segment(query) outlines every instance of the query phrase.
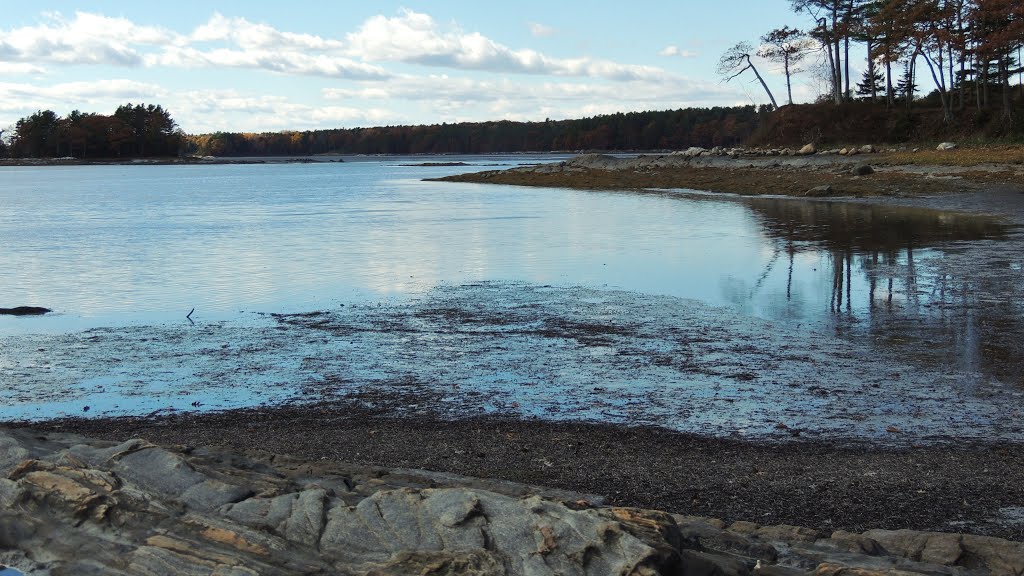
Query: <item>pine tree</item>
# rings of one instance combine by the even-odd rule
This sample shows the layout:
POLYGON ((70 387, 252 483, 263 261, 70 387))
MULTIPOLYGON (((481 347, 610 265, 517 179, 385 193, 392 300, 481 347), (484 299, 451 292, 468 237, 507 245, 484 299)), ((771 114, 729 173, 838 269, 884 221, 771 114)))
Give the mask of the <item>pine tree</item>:
POLYGON ((913 94, 916 94, 919 90, 918 85, 911 78, 910 65, 905 63, 904 66, 904 72, 901 76, 895 88, 896 96, 901 99, 905 99, 909 100, 913 98, 913 94))
POLYGON ((860 99, 873 101, 879 93, 885 94, 885 78, 881 71, 876 68, 873 75, 869 69, 864 71, 861 82, 857 84, 856 94, 860 99))

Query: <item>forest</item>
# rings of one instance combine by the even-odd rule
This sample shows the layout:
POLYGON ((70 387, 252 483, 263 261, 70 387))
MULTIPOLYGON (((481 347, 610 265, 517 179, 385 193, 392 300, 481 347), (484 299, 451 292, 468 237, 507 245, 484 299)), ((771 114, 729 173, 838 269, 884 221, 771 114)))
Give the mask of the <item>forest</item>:
POLYGON ((74 111, 63 118, 50 110, 42 110, 17 121, 8 137, 0 138, 0 156, 19 158, 54 158, 63 157, 86 158, 123 158, 176 156, 184 151, 187 139, 167 110, 160 105, 128 104, 121 106, 111 115, 74 111))
POLYGON ((777 65, 785 75, 788 103, 792 104, 791 79, 808 59, 815 56, 826 79, 829 91, 818 99, 838 106, 857 100, 884 101, 887 107, 912 109, 922 74, 936 87, 929 100, 940 107, 943 121, 950 124, 958 112, 971 108, 980 111, 997 109, 1008 129, 1012 124, 1019 93, 1010 82, 1021 73, 1021 51, 1024 44, 1024 4, 1018 0, 790 0, 793 11, 810 19, 816 25, 807 31, 786 27, 768 31, 760 38, 757 46, 745 39, 723 53, 717 71, 728 81, 748 71, 757 77, 774 107, 778 102, 758 70, 752 56, 777 65), (854 84, 850 69, 863 68, 861 80, 854 84))
POLYGON ((218 156, 280 156, 326 154, 392 154, 604 150, 654 150, 756 144, 785 144, 871 141, 894 143, 953 137, 1019 140, 1024 137, 1024 88, 1021 52, 1024 45, 1024 3, 1019 0, 790 0, 793 13, 815 25, 805 30, 783 26, 755 39, 743 39, 722 54, 717 71, 725 82, 750 73, 759 80, 770 105, 620 113, 580 119, 533 122, 506 121, 253 133, 220 132, 186 136, 162 106, 125 104, 109 116, 75 111, 63 118, 46 109, 21 120, 0 139, 0 156, 102 158, 198 154, 218 156), (791 80, 798 74, 813 74, 822 81, 823 91, 815 103, 793 105, 791 80), (766 64, 783 72, 787 94, 781 105, 761 74, 766 64), (935 88, 921 96, 922 82, 935 88))

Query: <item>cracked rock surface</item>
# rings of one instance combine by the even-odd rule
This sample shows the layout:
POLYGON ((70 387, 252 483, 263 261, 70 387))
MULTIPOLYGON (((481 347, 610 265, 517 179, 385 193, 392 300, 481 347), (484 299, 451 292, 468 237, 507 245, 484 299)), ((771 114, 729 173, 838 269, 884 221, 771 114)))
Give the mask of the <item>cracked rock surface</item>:
POLYGON ((26 574, 252 575, 301 574, 493 574, 497 575, 590 574, 782 575, 859 576, 912 574, 1021 576, 1024 572, 1024 544, 982 536, 904 531, 835 532, 831 534, 793 526, 772 526, 672 515, 657 511, 602 506, 598 498, 563 491, 421 471, 393 470, 323 461, 309 462, 266 454, 239 455, 222 449, 158 446, 138 439, 117 443, 71 435, 0 429, 0 564, 26 574))

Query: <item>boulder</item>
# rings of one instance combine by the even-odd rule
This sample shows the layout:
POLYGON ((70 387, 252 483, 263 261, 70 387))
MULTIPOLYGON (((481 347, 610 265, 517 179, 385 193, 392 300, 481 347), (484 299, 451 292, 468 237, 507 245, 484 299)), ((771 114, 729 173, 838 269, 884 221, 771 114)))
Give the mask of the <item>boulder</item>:
POLYGON ((937 146, 936 150, 941 151, 946 151, 955 149, 958 146, 954 143, 950 142, 943 142, 937 146))
POLYGON ((843 148, 839 150, 838 154, 841 155, 845 156, 849 154, 849 149, 845 148, 843 148))
POLYGON ((830 185, 823 185, 821 186, 817 186, 810 189, 805 192, 803 196, 810 197, 825 197, 833 195, 834 191, 833 187, 830 185))
POLYGON ((810 143, 803 146, 799 151, 799 155, 812 155, 817 153, 817 149, 813 143, 810 143))
POLYGON ((851 170, 851 174, 858 176, 866 176, 874 173, 876 171, 870 165, 866 164, 862 164, 855 167, 851 170))
POLYGON ((866 144, 868 145, 861 146, 860 149, 860 153, 864 154, 868 154, 875 153, 876 151, 875 147, 870 144, 866 144))

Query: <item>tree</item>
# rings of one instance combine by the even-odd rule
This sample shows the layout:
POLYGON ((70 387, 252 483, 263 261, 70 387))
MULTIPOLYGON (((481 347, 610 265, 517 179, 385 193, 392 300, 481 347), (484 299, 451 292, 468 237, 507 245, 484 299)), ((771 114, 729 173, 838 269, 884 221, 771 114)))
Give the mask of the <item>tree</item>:
POLYGON ((163 156, 177 154, 184 142, 184 136, 180 131, 169 113, 159 105, 129 104, 118 107, 113 116, 119 119, 134 131, 134 147, 131 153, 142 156, 163 156))
POLYGON ((988 72, 992 62, 996 63, 1002 98, 1003 119, 1008 122, 1012 119, 1012 110, 1009 79, 1011 75, 1021 70, 1014 69, 1014 54, 1024 43, 1024 5, 1018 0, 976 0, 975 5, 969 16, 974 25, 976 64, 983 66, 984 75, 982 79, 986 93, 985 103, 987 104, 988 72))
POLYGON ((895 93, 897 97, 905 100, 909 104, 914 99, 914 94, 918 92, 918 87, 914 80, 911 63, 908 62, 904 64, 904 71, 895 87, 895 93))
POLYGON ((58 116, 51 110, 40 110, 28 117, 20 119, 15 126, 15 132, 12 142, 12 153, 18 157, 51 157, 56 155, 59 143, 58 116))
POLYGON ((886 80, 884 76, 880 71, 864 70, 861 82, 857 84, 856 95, 865 100, 875 101, 877 97, 878 92, 885 90, 884 84, 886 80))
POLYGON ((778 108, 777 103, 772 93, 751 60, 752 46, 746 42, 740 42, 727 50, 720 58, 717 69, 718 74, 724 77, 725 82, 731 81, 747 70, 751 70, 760 82, 772 103, 773 108, 778 108))
POLYGON ((761 37, 762 44, 756 55, 770 61, 782 64, 786 79, 788 103, 793 104, 791 84, 791 75, 800 71, 793 67, 800 63, 814 47, 814 42, 801 31, 784 26, 783 28, 773 30, 761 37))
POLYGON ((805 12, 813 18, 817 26, 810 32, 811 36, 820 42, 825 49, 832 82, 832 94, 834 103, 838 105, 843 101, 843 82, 842 63, 843 59, 841 49, 843 38, 849 34, 849 26, 852 16, 853 0, 791 0, 791 8, 798 13, 805 12))

